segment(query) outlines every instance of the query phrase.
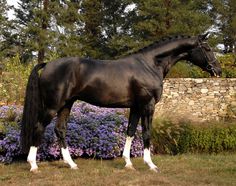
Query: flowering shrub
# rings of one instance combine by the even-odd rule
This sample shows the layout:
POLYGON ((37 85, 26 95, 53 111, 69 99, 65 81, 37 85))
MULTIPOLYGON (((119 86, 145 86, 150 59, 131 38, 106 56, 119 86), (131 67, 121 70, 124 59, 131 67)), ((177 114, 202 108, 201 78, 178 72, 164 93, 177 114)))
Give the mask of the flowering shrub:
MULTIPOLYGON (((81 102, 79 103, 74 103, 68 123, 66 139, 70 152, 73 157, 89 157, 109 159, 121 156, 124 146, 128 122, 125 116, 125 109, 110 109, 97 107, 81 102)), ((13 128, 10 126, 6 125, 6 133, 0 139, 0 161, 5 162, 11 162, 16 157, 20 155, 20 146, 19 142, 20 134, 19 128, 13 128)), ((44 135, 43 142, 39 149, 37 156, 38 160, 51 160, 60 159, 61 157, 60 149, 54 130, 56 120, 55 118, 47 127, 44 135)), ((143 148, 141 136, 141 127, 139 126, 135 136, 131 150, 131 155, 135 157, 142 155, 143 148)), ((7 108, 0 107, 0 118, 6 118, 7 108)), ((17 114, 21 114, 18 108, 14 107, 11 107, 17 114)))

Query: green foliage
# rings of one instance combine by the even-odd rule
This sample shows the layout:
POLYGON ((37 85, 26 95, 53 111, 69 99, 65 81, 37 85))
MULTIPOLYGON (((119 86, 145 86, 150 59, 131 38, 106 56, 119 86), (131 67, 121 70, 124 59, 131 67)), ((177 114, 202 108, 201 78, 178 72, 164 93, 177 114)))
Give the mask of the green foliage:
POLYGON ((141 17, 141 21, 137 24, 138 30, 143 30, 143 34, 151 36, 156 39, 167 35, 183 33, 188 34, 198 34, 206 30, 210 23, 210 18, 205 12, 204 4, 206 4, 205 0, 200 2, 198 1, 186 1, 176 0, 172 1, 154 0, 148 0, 146 1, 138 1, 138 6, 140 13, 141 17))
POLYGON ((209 2, 209 4, 211 8, 209 13, 214 21, 216 27, 217 26, 218 27, 218 31, 216 32, 216 36, 221 39, 221 43, 223 43, 225 47, 225 52, 227 53, 235 51, 236 43, 236 5, 235 0, 223 0, 225 1, 219 0, 213 0, 209 2))
POLYGON ((183 130, 180 125, 177 124, 175 125, 170 121, 163 119, 158 119, 160 120, 155 120, 152 132, 152 143, 154 147, 154 151, 155 153, 168 154, 177 154, 178 152, 177 148, 180 135, 183 130))
POLYGON ((19 58, 19 54, 17 56, 11 59, 5 60, 2 64, 4 67, 2 74, 1 76, 0 74, 0 89, 1 87, 0 95, 0 99, 2 103, 6 104, 13 103, 18 104, 22 104, 24 101, 26 82, 27 84, 28 77, 30 73, 33 66, 33 63, 29 64, 31 65, 26 65, 21 63, 19 58))
POLYGON ((225 151, 235 151, 236 149, 236 127, 235 125, 229 126, 223 126, 219 124, 214 124, 216 125, 211 125, 206 127, 202 126, 185 126, 187 129, 184 133, 180 138, 178 143, 178 149, 179 153, 193 152, 194 153, 204 152, 207 153, 217 153, 225 151))
POLYGON ((167 78, 198 78, 209 77, 209 74, 203 71, 198 67, 190 63, 188 63, 181 61, 183 62, 179 62, 173 67, 171 69, 167 76, 167 78))
POLYGON ((153 143, 155 152, 160 153, 168 154, 189 153, 216 153, 228 151, 231 152, 236 152, 236 127, 235 123, 224 124, 224 123, 199 124, 199 125, 183 122, 184 123, 175 124, 167 120, 162 120, 154 122, 153 138, 154 138, 153 143))
POLYGON ((218 59, 222 67, 222 74, 223 72, 222 76, 226 78, 235 78, 236 76, 236 55, 234 54, 225 54, 227 55, 219 56, 218 59))
POLYGON ((13 22, 7 18, 7 11, 11 10, 10 9, 10 6, 8 5, 6 0, 0 0, 0 26, 1 24, 0 31, 0 59, 1 59, 7 56, 12 56, 12 51, 14 50, 15 46, 11 45, 11 39, 14 38, 10 36, 14 35, 12 33, 14 29, 13 26, 13 22))
POLYGON ((50 13, 52 10, 50 9, 49 0, 40 0, 42 1, 34 0, 30 1, 26 0, 19 0, 17 8, 14 9, 16 13, 16 17, 14 22, 14 26, 18 29, 17 30, 18 37, 14 44, 18 44, 21 48, 20 53, 20 57, 22 62, 27 62, 31 61, 37 51, 38 57, 38 61, 39 63, 44 61, 45 53, 50 48, 53 41, 53 37, 54 31, 51 29, 49 29, 49 22, 52 18, 50 13))

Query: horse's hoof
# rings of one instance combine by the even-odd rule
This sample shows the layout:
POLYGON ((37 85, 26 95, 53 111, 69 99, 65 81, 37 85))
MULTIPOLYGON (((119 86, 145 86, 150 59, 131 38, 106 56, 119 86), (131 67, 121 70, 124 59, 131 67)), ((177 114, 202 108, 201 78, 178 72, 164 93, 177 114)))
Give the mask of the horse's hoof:
POLYGON ((135 171, 136 169, 132 166, 134 165, 126 165, 125 167, 126 169, 135 171))
POLYGON ((78 168, 77 164, 76 166, 71 167, 72 170, 77 170, 78 168))
POLYGON ((155 167, 154 168, 150 168, 151 171, 156 173, 160 173, 161 172, 159 168, 155 167))
POLYGON ((39 169, 37 168, 31 168, 30 171, 31 172, 35 174, 40 173, 39 169))

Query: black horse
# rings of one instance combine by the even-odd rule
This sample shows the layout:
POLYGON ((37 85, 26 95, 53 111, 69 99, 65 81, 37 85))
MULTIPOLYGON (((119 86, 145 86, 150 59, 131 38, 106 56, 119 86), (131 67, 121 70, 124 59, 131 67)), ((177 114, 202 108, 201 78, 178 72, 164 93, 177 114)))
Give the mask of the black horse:
POLYGON ((133 168, 130 158, 130 146, 139 121, 141 118, 144 146, 144 160, 152 170, 157 171, 156 165, 152 162, 150 152, 150 131, 155 105, 160 100, 163 89, 163 80, 170 69, 174 65, 180 60, 187 60, 198 66, 209 73, 213 76, 221 76, 221 68, 209 46, 206 41, 207 34, 195 37, 183 36, 170 37, 154 43, 136 52, 116 60, 98 60, 75 57, 62 58, 51 62, 36 65, 32 71, 28 81, 22 122, 21 135, 21 140, 22 150, 28 153, 28 161, 31 165, 31 171, 35 171, 39 168, 36 163, 36 153, 46 126, 49 124, 53 117, 57 115, 57 122, 55 128, 55 132, 58 138, 61 148, 64 161, 69 164, 71 168, 76 169, 77 165, 73 161, 70 156, 65 140, 67 119, 68 119, 72 105, 77 100, 82 100, 97 106, 120 108, 130 108, 129 123, 127 131, 127 137, 123 154, 125 159, 127 168, 133 168), (37 72, 42 68, 42 73, 37 72))

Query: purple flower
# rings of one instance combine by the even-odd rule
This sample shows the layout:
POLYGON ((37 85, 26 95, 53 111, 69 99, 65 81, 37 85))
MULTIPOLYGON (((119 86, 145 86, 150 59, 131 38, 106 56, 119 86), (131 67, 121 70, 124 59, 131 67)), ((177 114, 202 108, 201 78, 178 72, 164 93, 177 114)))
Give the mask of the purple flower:
MULTIPOLYGON (((123 150, 125 142, 128 123, 127 119, 125 116, 126 109, 111 109, 98 107, 82 102, 76 102, 72 108, 70 117, 68 123, 66 139, 72 157, 91 157, 108 159, 120 156, 123 150)), ((38 160, 56 160, 61 158, 60 148, 54 130, 55 122, 55 118, 46 128, 42 144, 39 149, 37 156, 38 160)), ((5 162, 11 162, 12 160, 20 155, 20 146, 19 141, 20 137, 20 133, 19 129, 8 128, 6 124, 7 131, 3 140, 0 140, 0 161, 5 162)), ((143 155, 143 146, 141 136, 141 128, 139 125, 131 149, 131 155, 135 157, 143 155)), ((0 108, 0 117, 4 118, 8 110, 14 108, 18 116, 20 116, 23 108, 14 106, 14 107, 5 106, 0 108)))

